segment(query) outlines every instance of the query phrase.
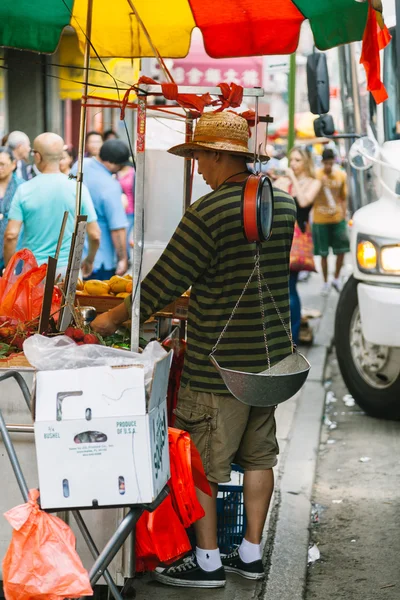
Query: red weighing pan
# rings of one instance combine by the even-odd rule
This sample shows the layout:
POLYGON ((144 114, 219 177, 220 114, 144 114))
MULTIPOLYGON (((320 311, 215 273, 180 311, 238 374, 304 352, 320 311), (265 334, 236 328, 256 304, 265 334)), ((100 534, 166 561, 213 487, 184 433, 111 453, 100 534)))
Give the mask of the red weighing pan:
POLYGON ((261 174, 251 174, 248 178, 244 186, 242 196, 242 219, 244 234, 248 242, 260 242, 267 241, 270 237, 272 232, 272 228, 274 204, 274 197, 272 184, 268 176, 261 174))

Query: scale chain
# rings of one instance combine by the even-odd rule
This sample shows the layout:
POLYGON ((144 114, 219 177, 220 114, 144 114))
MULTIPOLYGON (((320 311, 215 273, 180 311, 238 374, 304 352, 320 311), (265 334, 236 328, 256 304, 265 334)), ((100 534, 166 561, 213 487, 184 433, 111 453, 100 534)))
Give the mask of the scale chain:
POLYGON ((264 301, 262 293, 261 275, 260 268, 260 256, 258 251, 257 256, 256 265, 257 269, 258 287, 260 302, 260 307, 262 319, 263 333, 266 351, 267 361, 269 373, 271 368, 269 352, 267 337, 265 319, 265 312, 264 301))
POLYGON ((247 290, 251 282, 256 271, 258 276, 258 285, 262 318, 263 332, 266 350, 269 371, 270 369, 270 361, 265 322, 265 310, 262 292, 261 280, 262 280, 271 299, 275 309, 291 344, 292 352, 293 354, 295 352, 296 346, 293 341, 291 331, 287 326, 271 292, 267 282, 260 269, 260 253, 258 245, 257 248, 257 253, 255 257, 255 265, 251 274, 247 281, 241 294, 234 307, 232 312, 217 341, 212 349, 211 354, 215 352, 231 321, 234 316, 243 296, 247 290))
POLYGON ((267 282, 262 274, 261 273, 261 277, 264 283, 275 309, 282 324, 291 344, 292 348, 292 353, 294 352, 296 347, 293 341, 293 336, 292 338, 291 330, 289 330, 282 316, 273 296, 271 292, 267 282))
POLYGON ((232 312, 217 341, 212 349, 211 354, 213 354, 216 350, 230 323, 238 307, 243 296, 247 290, 257 268, 257 259, 256 262, 252 272, 239 298, 234 307, 232 312))

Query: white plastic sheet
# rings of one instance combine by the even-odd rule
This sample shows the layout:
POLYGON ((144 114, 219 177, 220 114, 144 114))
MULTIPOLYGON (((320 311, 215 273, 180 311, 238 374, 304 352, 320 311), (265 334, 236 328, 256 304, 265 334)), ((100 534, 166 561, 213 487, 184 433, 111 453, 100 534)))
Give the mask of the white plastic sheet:
POLYGON ((23 347, 24 352, 30 364, 38 370, 51 370, 72 369, 107 365, 114 366, 140 364, 144 366, 145 388, 151 383, 154 366, 156 362, 165 356, 166 352, 157 341, 150 342, 141 354, 109 347, 97 344, 86 344, 79 346, 70 338, 66 336, 47 337, 36 334, 25 340, 23 347))

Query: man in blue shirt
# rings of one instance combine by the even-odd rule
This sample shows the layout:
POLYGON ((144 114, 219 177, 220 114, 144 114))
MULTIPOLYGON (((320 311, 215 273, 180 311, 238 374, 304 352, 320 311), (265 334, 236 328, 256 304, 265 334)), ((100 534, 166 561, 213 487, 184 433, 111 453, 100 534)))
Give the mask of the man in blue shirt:
MULTIPOLYGON (((41 174, 18 187, 11 204, 9 214, 9 221, 4 236, 4 261, 6 265, 15 252, 21 228, 24 227, 23 233, 22 246, 32 251, 39 265, 47 262, 48 257, 55 255, 61 226, 65 210, 69 213, 57 265, 57 274, 63 276, 67 268, 72 236, 75 224, 76 183, 61 172, 59 166, 63 153, 64 140, 54 133, 43 133, 34 139, 33 148, 34 162, 41 174)), ((82 264, 83 275, 87 277, 92 273, 96 253, 100 242, 100 231, 92 201, 87 188, 82 186, 82 214, 87 216, 88 253, 82 264)))
MULTIPOLYGON (((128 268, 126 244, 126 232, 128 223, 122 201, 122 189, 119 183, 113 176, 125 165, 130 165, 128 148, 121 140, 108 140, 101 147, 99 157, 86 158, 84 161, 83 180, 90 192, 93 201, 101 231, 101 241, 99 250, 96 256, 92 277, 97 279, 108 280, 114 275, 123 275, 128 268)), ((76 176, 77 166, 76 163, 72 169, 72 173, 76 176)))

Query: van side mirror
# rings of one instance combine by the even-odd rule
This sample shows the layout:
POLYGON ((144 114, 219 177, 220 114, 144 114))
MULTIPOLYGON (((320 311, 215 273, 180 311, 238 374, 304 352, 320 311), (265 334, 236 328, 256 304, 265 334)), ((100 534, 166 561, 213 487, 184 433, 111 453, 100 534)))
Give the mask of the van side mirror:
POLYGON ((319 52, 313 52, 307 59, 307 75, 308 97, 311 113, 319 115, 329 113, 330 105, 329 78, 326 55, 319 52))
POLYGON ((335 128, 334 123, 332 116, 328 114, 325 114, 314 120, 314 130, 316 137, 333 136, 335 132, 335 128))

